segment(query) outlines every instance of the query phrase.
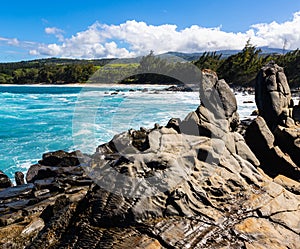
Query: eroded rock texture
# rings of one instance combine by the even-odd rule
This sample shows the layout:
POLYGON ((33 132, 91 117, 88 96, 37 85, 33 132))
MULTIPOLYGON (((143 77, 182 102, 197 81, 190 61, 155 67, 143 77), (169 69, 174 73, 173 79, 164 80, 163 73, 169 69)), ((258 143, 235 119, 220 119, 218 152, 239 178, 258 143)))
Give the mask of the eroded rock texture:
MULTIPOLYGON (((299 241, 300 186, 298 182, 282 176, 272 179, 237 154, 229 151, 222 140, 176 133, 173 128, 161 128, 148 132, 150 148, 142 153, 118 155, 112 145, 119 143, 132 143, 134 138, 128 134, 116 137, 108 144, 101 146, 98 151, 105 146, 110 153, 106 154, 106 162, 117 171, 127 172, 128 176, 143 179, 157 175, 169 189, 164 192, 159 192, 160 182, 156 184, 147 180, 132 193, 132 181, 128 180, 121 185, 124 194, 117 194, 120 186, 113 182, 115 193, 92 183, 79 166, 77 171, 72 167, 59 167, 53 166, 49 169, 55 171, 55 176, 36 180, 29 184, 6 189, 0 193, 1 211, 0 243, 3 248, 80 248, 250 248, 260 247, 265 248, 297 248, 299 241), (155 189, 156 195, 149 195, 145 192, 155 189)), ((107 170, 97 152, 90 162, 93 168, 107 170)))
POLYGON ((260 148, 267 151, 274 150, 275 155, 280 158, 276 151, 275 139, 262 117, 258 118, 249 132, 260 134, 259 147, 251 151, 244 139, 235 129, 238 119, 235 103, 226 104, 226 98, 233 98, 224 82, 217 80, 216 76, 209 72, 203 79, 210 89, 204 93, 208 99, 217 99, 211 93, 215 91, 221 95, 214 108, 203 100, 200 106, 196 111, 189 114, 185 120, 171 119, 166 127, 155 125, 154 129, 131 130, 117 135, 108 143, 99 146, 94 155, 88 157, 79 152, 68 153, 61 151, 45 154, 40 162, 30 168, 26 177, 28 184, 5 189, 0 192, 0 247, 5 248, 161 248, 278 248, 295 249, 300 247, 300 182, 279 174, 268 176, 260 167, 264 162, 257 152, 260 148))
POLYGON ((288 126, 293 124, 292 115, 292 109, 293 105, 291 95, 291 93, 286 76, 285 76, 283 68, 274 63, 270 63, 261 69, 257 76, 255 89, 255 98, 259 113, 265 120, 271 130, 272 130, 279 124, 288 126))
POLYGON ((282 174, 298 181, 300 180, 300 128, 297 113, 300 105, 293 106, 291 97, 291 92, 285 75, 282 68, 275 64, 271 63, 261 69, 257 77, 256 92, 256 101, 259 111, 259 115, 250 125, 247 129, 245 135, 245 139, 247 143, 259 160, 264 171, 273 177, 282 174))

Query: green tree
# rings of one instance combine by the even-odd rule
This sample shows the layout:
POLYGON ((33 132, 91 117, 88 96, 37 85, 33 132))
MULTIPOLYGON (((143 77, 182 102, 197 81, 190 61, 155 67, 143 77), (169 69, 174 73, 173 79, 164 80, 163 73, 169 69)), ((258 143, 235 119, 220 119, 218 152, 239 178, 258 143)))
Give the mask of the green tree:
POLYGON ((221 60, 222 54, 218 54, 215 52, 206 52, 202 54, 198 60, 194 62, 195 65, 202 70, 203 69, 210 69, 214 71, 217 71, 222 62, 222 58, 221 60))
POLYGON ((9 75, 2 73, 0 73, 0 83, 3 84, 12 84, 13 82, 13 77, 9 75))
POLYGON ((220 78, 224 78, 228 83, 238 84, 239 85, 250 84, 254 82, 256 75, 259 70, 270 58, 260 56, 261 50, 252 45, 249 39, 242 51, 229 57, 225 60, 223 62, 218 69, 217 72, 220 78))

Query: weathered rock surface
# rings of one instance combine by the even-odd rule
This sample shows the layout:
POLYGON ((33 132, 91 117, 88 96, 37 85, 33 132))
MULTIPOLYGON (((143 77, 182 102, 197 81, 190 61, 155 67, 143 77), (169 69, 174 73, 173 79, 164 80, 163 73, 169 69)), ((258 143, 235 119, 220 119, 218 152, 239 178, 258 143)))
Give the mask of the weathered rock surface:
POLYGON ((282 68, 275 64, 271 63, 261 69, 257 77, 256 90, 256 101, 259 111, 259 115, 248 127, 245 134, 245 140, 251 149, 260 161, 262 169, 271 176, 276 176, 280 174, 287 176, 298 181, 300 180, 300 128, 297 118, 297 114, 298 106, 294 106, 291 97, 291 92, 285 75, 282 68))
POLYGON ((265 120, 271 130, 272 130, 279 124, 283 125, 287 125, 292 122, 292 102, 291 93, 286 76, 285 76, 283 68, 274 63, 270 63, 261 69, 257 76, 255 90, 255 98, 259 113, 265 120))
POLYGON ((209 118, 210 122, 224 120, 228 121, 227 129, 231 131, 235 130, 239 123, 239 116, 237 112, 237 103, 233 92, 225 81, 226 80, 219 80, 216 74, 209 70, 203 70, 202 80, 199 92, 201 102, 201 106, 205 107, 212 116, 209 117, 205 115, 206 111, 203 112, 205 118, 209 118))
POLYGON ((300 180, 300 169, 295 162, 300 162, 298 161, 293 161, 289 154, 283 152, 279 146, 275 142, 275 138, 273 134, 268 127, 264 119, 259 115, 251 124, 248 128, 245 135, 245 139, 247 144, 259 160, 262 168, 266 173, 273 177, 277 176, 278 174, 282 174, 287 176, 298 181, 300 180))
MULTIPOLYGON (((1 212, 0 223, 0 245, 4 248, 173 248, 249 248, 253 247, 270 248, 277 246, 284 248, 297 248, 299 241, 300 183, 278 175, 274 180, 255 168, 252 164, 235 153, 229 151, 221 139, 179 134, 172 128, 163 127, 148 132, 149 148, 144 151, 140 151, 133 147, 128 154, 122 151, 121 155, 117 153, 118 144, 132 144, 134 137, 127 133, 116 137, 109 143, 99 149, 106 147, 105 162, 98 151, 91 159, 90 165, 92 169, 103 173, 102 178, 109 176, 105 173, 107 164, 116 171, 126 173, 129 179, 119 184, 108 179, 93 179, 101 185, 99 186, 92 183, 80 166, 70 175, 75 166, 65 167, 51 167, 64 169, 55 176, 49 178, 37 179, 32 183, 6 189, 0 193, 1 212), (131 178, 137 178, 143 183, 133 189, 131 178), (113 191, 100 186, 110 180, 113 191), (154 176, 161 180, 155 183, 148 179, 154 176), (166 192, 160 192, 161 187, 167 187, 166 192), (155 195, 147 194, 155 191, 155 195), (117 194, 120 190, 124 194, 117 194)), ((240 142, 243 137, 237 136, 240 142)))
POLYGON ((274 132, 274 136, 276 140, 276 142, 281 149, 290 156, 292 160, 296 163, 299 168, 300 166, 300 125, 298 126, 287 127, 279 126, 279 125, 275 128, 274 132))
POLYGON ((215 90, 221 95, 219 105, 214 109, 203 101, 197 110, 189 114, 185 120, 171 119, 166 127, 155 125, 154 129, 130 130, 117 135, 109 142, 98 147, 94 155, 88 157, 78 151, 69 153, 60 151, 45 154, 40 162, 29 169, 26 177, 27 184, 6 188, 0 192, 0 248, 175 248, 275 248, 298 249, 300 242, 300 183, 281 174, 282 169, 271 177, 266 174, 264 157, 257 152, 272 151, 279 169, 285 163, 292 168, 293 162, 291 158, 283 153, 275 143, 275 138, 263 118, 258 117, 246 131, 247 145, 243 137, 235 131, 238 118, 234 103, 226 104, 226 99, 231 97, 227 87, 212 74, 207 79, 204 75, 205 84, 212 87, 204 95, 208 98, 217 98, 210 93, 215 90), (256 145, 252 151, 251 144, 256 145))

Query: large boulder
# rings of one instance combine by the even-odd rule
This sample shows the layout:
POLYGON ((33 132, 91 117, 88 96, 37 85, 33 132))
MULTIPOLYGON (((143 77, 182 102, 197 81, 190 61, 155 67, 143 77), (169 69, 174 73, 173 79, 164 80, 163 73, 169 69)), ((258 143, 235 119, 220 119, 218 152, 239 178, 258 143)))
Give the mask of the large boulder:
POLYGON ((68 175, 75 174, 76 171, 81 172, 83 171, 81 167, 78 167, 82 164, 85 164, 89 159, 89 157, 78 150, 76 151, 68 152, 61 150, 57 150, 59 151, 48 152, 44 154, 38 164, 31 165, 27 172, 26 177, 26 183, 32 183, 36 180, 47 179, 45 178, 55 177, 64 174, 68 175))
POLYGON ((81 152, 80 151, 66 152, 62 150, 57 150, 59 151, 50 152, 43 154, 43 159, 39 161, 39 164, 47 166, 70 167, 68 166, 78 166, 80 163, 80 158, 83 156, 81 152))
POLYGON ((278 124, 285 125, 289 125, 294 122, 291 120, 292 115, 292 111, 291 109, 293 104, 292 102, 291 93, 286 76, 285 76, 283 68, 272 62, 262 68, 259 72, 256 79, 255 92, 255 99, 259 114, 264 118, 268 126, 272 131, 278 124))

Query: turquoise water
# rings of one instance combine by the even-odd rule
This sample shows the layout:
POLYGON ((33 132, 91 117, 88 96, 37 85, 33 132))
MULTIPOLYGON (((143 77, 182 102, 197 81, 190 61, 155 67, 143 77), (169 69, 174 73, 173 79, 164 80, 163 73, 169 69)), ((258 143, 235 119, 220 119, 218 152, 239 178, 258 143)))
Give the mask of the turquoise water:
POLYGON ((138 129, 142 126, 152 128, 155 122, 165 125, 171 117, 184 118, 187 113, 195 109, 199 105, 198 93, 156 93, 150 89, 146 92, 138 91, 130 91, 130 89, 141 90, 144 86, 135 87, 105 86, 101 87, 59 86, 0 86, 0 169, 13 179, 14 172, 19 171, 26 172, 30 165, 36 163, 41 157, 43 153, 62 149, 68 151, 79 149, 87 153, 93 153, 99 144, 109 141, 113 135, 131 128, 138 129))

